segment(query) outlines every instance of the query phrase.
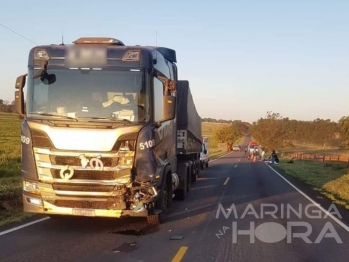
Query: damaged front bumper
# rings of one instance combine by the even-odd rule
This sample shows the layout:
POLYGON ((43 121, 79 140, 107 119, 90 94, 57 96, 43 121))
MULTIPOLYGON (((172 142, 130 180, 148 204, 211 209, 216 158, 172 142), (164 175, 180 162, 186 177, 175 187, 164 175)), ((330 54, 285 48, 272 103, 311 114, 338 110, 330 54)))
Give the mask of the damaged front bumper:
POLYGON ((23 204, 25 212, 38 213, 50 215, 78 216, 95 217, 111 217, 115 218, 128 217, 146 217, 154 213, 154 204, 157 199, 158 193, 154 186, 148 185, 127 188, 111 197, 100 197, 91 195, 82 197, 76 196, 60 196, 55 194, 53 189, 49 192, 47 183, 44 191, 39 192, 41 194, 34 194, 23 191, 23 204))

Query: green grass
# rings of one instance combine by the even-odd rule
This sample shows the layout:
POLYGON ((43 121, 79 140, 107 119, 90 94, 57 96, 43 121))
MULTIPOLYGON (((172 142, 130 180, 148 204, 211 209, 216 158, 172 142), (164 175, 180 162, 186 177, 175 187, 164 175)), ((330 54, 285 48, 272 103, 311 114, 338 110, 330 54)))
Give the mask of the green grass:
POLYGON ((286 172, 286 173, 295 177, 309 185, 315 190, 320 191, 324 195, 336 203, 343 206, 349 210, 349 174, 348 169, 345 163, 337 162, 328 162, 323 163, 315 161, 309 160, 294 160, 294 164, 287 163, 288 159, 281 159, 278 166, 286 172))
POLYGON ((215 132, 223 126, 229 124, 221 123, 207 122, 203 122, 202 125, 202 134, 203 136, 212 137, 214 136, 215 132))
POLYGON ((0 226, 16 221, 20 221, 29 215, 22 212, 22 207, 21 180, 20 176, 21 170, 21 161, 20 124, 20 120, 16 114, 8 114, 0 113, 0 226))
POLYGON ((349 150, 347 149, 341 149, 338 147, 324 146, 305 144, 301 144, 299 145, 295 145, 294 147, 290 148, 286 148, 281 151, 285 152, 289 152, 292 153, 292 152, 296 153, 296 152, 309 154, 324 155, 349 156, 349 150))

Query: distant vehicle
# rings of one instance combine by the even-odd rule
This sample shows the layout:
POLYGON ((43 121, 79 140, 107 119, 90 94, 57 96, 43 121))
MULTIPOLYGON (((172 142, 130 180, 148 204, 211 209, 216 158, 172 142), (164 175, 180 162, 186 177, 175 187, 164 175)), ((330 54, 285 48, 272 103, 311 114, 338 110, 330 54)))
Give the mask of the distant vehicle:
POLYGON ((234 145, 232 149, 234 151, 239 151, 240 153, 241 149, 240 145, 234 145))
POLYGON ((200 165, 201 169, 204 169, 204 167, 208 168, 209 164, 209 147, 208 140, 205 136, 203 139, 202 146, 202 150, 200 154, 200 165))
POLYGON ((251 152, 255 151, 259 152, 260 150, 258 142, 253 141, 251 142, 250 142, 247 148, 248 153, 253 153, 251 152))

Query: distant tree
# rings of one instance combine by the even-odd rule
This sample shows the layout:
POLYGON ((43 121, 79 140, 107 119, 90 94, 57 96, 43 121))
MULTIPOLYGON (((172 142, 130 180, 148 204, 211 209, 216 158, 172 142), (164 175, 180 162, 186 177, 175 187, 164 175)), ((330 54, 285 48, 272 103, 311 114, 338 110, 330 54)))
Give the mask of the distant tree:
MULTIPOLYGON (((266 117, 260 119, 256 122, 253 123, 252 129, 252 135, 264 145, 271 148, 280 148, 302 143, 305 144, 314 144, 323 146, 330 145, 338 146, 340 142, 339 135, 339 124, 328 119, 320 119, 318 118, 312 121, 307 121, 291 120, 288 118, 283 118, 279 113, 267 112, 266 117)), ((342 122, 341 136, 346 137, 345 132, 346 123, 344 118, 342 122)), ((348 141, 349 139, 349 133, 348 135, 348 141)))
POLYGON ((262 144, 262 145, 270 150, 281 148, 285 146, 284 142, 287 132, 284 126, 282 117, 279 113, 275 113, 270 111, 268 111, 265 118, 261 118, 253 125, 252 130, 252 136, 262 144))
POLYGON ((223 126, 215 132, 214 136, 215 140, 219 143, 233 143, 242 136, 242 134, 239 130, 237 126, 232 124, 233 125, 225 125, 223 126))
POLYGON ((341 139, 341 146, 344 147, 349 147, 349 116, 343 116, 339 121, 339 131, 341 139))

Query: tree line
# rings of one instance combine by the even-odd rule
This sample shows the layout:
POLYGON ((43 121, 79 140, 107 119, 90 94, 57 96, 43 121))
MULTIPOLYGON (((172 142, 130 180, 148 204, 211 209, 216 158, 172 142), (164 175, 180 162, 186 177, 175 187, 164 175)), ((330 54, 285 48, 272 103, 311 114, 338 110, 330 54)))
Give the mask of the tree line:
POLYGON ((222 119, 208 118, 202 118, 202 122, 215 123, 221 123, 232 124, 237 121, 241 122, 245 124, 250 125, 249 123, 241 121, 242 120, 226 120, 222 119))
POLYGON ((15 103, 14 101, 10 102, 2 99, 0 99, 0 112, 14 113, 15 111, 15 103))
POLYGON ((251 135, 264 146, 270 150, 290 147, 301 144, 310 144, 320 146, 337 146, 344 147, 349 145, 349 117, 344 117, 338 122, 331 121, 330 119, 320 119, 318 118, 312 121, 303 121, 290 119, 287 117, 282 117, 279 113, 267 112, 267 116, 258 120, 257 122, 254 122, 251 128, 251 135))
POLYGON ((235 120, 230 123, 232 124, 225 125, 220 128, 215 132, 214 137, 215 141, 219 143, 233 143, 240 138, 245 135, 248 135, 250 131, 249 132, 251 124, 242 121, 240 120, 235 120))

